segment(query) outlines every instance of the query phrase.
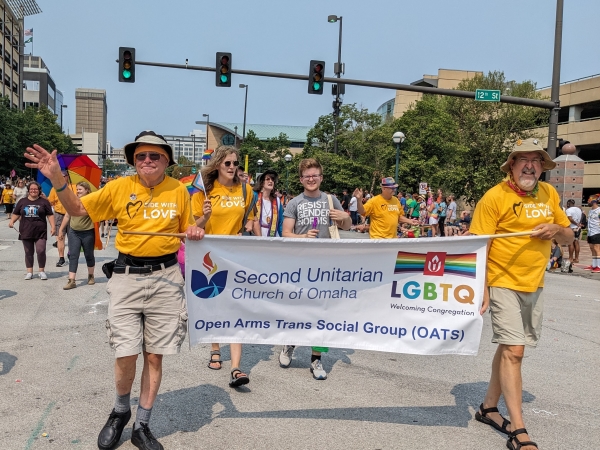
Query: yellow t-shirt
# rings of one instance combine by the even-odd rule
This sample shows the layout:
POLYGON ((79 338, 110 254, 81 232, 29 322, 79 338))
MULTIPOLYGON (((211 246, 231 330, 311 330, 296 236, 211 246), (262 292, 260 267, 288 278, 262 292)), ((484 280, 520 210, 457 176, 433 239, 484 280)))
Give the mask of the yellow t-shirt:
MULTIPOLYGON (((66 211, 64 207, 60 201, 56 192, 55 188, 53 187, 50 192, 48 199, 53 208, 55 213, 65 215, 66 211)), ((77 196, 77 188, 76 184, 70 184, 70 188, 77 196)))
MULTIPOLYGON (((504 182, 500 182, 486 193, 476 207, 470 228, 471 234, 488 235, 529 231, 538 225, 546 223, 568 227, 570 223, 559 203, 560 199, 555 189, 547 183, 539 182, 539 191, 536 199, 529 197, 521 197, 504 182)), ((538 239, 527 236, 491 239, 487 268, 488 286, 501 287, 526 292, 533 292, 543 285, 545 271, 551 247, 551 241, 538 239)))
POLYGON ((14 191, 12 188, 6 188, 3 190, 2 197, 2 203, 7 204, 12 204, 14 203, 13 199, 13 195, 14 191))
POLYGON ((364 207, 365 211, 365 215, 370 217, 370 238, 375 239, 386 239, 397 238, 397 229, 400 217, 405 215, 403 209, 398 199, 394 196, 388 201, 379 194, 365 203, 364 207))
POLYGON ((121 252, 136 257, 156 257, 177 252, 181 243, 180 238, 172 237, 137 235, 124 235, 121 231, 141 231, 175 233, 185 232, 188 226, 194 223, 191 214, 190 198, 186 188, 177 180, 167 176, 163 181, 152 189, 144 187, 140 182, 138 175, 116 179, 109 183, 102 189, 84 196, 80 199, 93 222, 98 222, 114 218, 118 219, 118 232, 115 242, 115 247, 121 252))
MULTIPOLYGON (((253 197, 253 192, 249 185, 246 186, 246 199, 243 198, 243 192, 241 184, 236 185, 231 189, 222 185, 215 180, 213 188, 209 194, 209 198, 212 204, 212 212, 210 217, 206 224, 205 229, 206 234, 217 235, 237 235, 241 229, 246 206, 251 204, 253 197)), ((192 209, 194 217, 203 217, 203 203, 205 199, 205 195, 202 190, 192 196, 192 209)), ((248 220, 254 220, 254 211, 249 211, 248 220)))

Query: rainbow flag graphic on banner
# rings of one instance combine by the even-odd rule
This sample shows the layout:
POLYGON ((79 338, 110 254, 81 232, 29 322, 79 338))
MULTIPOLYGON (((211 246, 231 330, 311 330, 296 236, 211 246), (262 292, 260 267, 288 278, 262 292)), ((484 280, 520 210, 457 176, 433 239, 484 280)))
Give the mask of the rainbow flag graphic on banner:
POLYGON ((425 275, 438 276, 442 276, 446 273, 471 278, 476 278, 476 265, 477 253, 459 254, 448 254, 444 252, 412 253, 399 251, 396 260, 394 274, 421 272, 425 275))

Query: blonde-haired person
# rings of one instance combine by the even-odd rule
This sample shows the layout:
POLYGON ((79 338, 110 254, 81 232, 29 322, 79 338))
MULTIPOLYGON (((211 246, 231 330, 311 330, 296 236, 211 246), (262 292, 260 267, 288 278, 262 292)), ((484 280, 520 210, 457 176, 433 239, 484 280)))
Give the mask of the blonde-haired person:
MULTIPOLYGON (((68 282, 62 289, 69 290, 77 287, 75 280, 81 248, 83 249, 88 271, 87 284, 91 285, 95 284, 94 274, 95 264, 94 252, 95 238, 95 232, 94 225, 89 215, 73 217, 66 212, 64 219, 59 230, 59 237, 64 239, 65 230, 68 229, 69 263, 69 278, 68 282)), ((76 183, 76 193, 79 198, 91 193, 91 188, 88 182, 83 181, 76 183)))
MULTIPOLYGON (((215 150, 208 164, 201 171, 205 188, 205 192, 200 191, 192 196, 192 211, 197 227, 204 228, 207 235, 239 235, 244 231, 252 231, 254 223, 253 198, 253 192, 250 186, 243 185, 238 175, 239 157, 238 150, 232 146, 221 146, 215 150), (243 222, 246 216, 247 221, 244 227, 243 222)), ((249 376, 240 370, 242 351, 242 344, 231 343, 230 347, 231 359, 231 368, 230 387, 238 387, 249 383, 249 376)), ((222 366, 220 347, 219 343, 213 343, 208 368, 218 371, 222 366)))

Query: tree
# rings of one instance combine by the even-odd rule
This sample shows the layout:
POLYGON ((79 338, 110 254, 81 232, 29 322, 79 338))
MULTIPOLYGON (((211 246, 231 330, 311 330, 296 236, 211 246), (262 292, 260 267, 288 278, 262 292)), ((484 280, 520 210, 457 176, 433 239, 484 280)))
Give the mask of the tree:
POLYGON ((117 169, 116 165, 111 159, 107 158, 105 158, 102 167, 103 175, 106 176, 114 175, 117 171, 117 169))
POLYGON ((23 111, 11 107, 8 98, 1 98, 0 103, 0 173, 5 174, 14 168, 19 176, 29 175, 29 171, 24 165, 26 160, 23 155, 27 147, 36 143, 49 150, 55 149, 60 153, 76 153, 77 149, 69 136, 65 135, 56 122, 56 116, 46 106, 34 107, 29 107, 23 111))

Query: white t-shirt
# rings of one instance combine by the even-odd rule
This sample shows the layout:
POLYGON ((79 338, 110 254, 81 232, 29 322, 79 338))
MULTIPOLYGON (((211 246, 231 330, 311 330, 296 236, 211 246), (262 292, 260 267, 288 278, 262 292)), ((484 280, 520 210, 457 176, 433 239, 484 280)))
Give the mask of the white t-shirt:
POLYGON ((349 204, 349 211, 357 211, 357 201, 356 197, 352 197, 349 204))
POLYGON ((593 236, 600 233, 600 207, 598 208, 589 210, 587 215, 588 221, 588 236, 593 236))
POLYGON ((575 224, 571 223, 570 225, 571 229, 575 229, 578 228, 578 225, 581 221, 582 216, 582 212, 580 208, 579 208, 575 206, 568 208, 566 211, 566 215, 574 221, 577 223, 575 224))

